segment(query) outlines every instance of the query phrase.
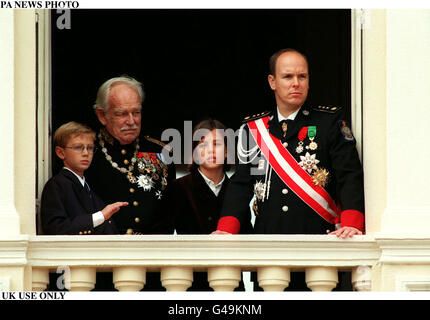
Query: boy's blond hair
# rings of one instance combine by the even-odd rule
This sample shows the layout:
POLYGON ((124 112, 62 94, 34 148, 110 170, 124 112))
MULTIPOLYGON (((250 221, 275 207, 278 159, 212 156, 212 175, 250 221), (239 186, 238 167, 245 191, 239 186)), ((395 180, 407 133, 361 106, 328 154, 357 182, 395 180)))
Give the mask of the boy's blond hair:
POLYGON ((91 136, 94 141, 96 138, 96 133, 89 127, 85 125, 72 121, 67 123, 66 123, 61 126, 55 131, 54 138, 54 146, 58 146, 64 148, 72 137, 73 136, 83 135, 87 135, 91 136))

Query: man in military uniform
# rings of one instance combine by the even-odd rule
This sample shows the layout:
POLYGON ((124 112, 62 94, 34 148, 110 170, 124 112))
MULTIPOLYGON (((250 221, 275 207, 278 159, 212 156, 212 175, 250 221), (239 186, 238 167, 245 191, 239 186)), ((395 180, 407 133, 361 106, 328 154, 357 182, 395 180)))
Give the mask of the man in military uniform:
MULTIPOLYGON (((154 218, 161 209, 161 203, 164 192, 169 182, 175 178, 175 169, 173 164, 168 166, 163 162, 163 148, 168 148, 163 143, 146 135, 141 135, 141 114, 144 95, 141 83, 132 78, 126 76, 109 79, 99 87, 94 108, 99 121, 102 127, 97 136, 96 143, 98 151, 94 154, 93 163, 87 172, 87 178, 94 191, 107 203, 115 202, 119 199, 129 203, 114 220, 120 234, 144 234, 151 233, 154 218)), ((147 280, 146 289, 160 290, 159 280, 147 274, 147 280)), ((164 233, 169 233, 167 228, 164 233)), ((163 229, 158 231, 163 234, 163 229)))
POLYGON ((303 105, 308 95, 309 83, 308 63, 304 55, 293 49, 284 49, 274 54, 270 60, 270 73, 268 80, 271 88, 274 92, 277 108, 273 111, 246 118, 239 132, 238 153, 239 162, 227 193, 216 233, 237 233, 246 216, 247 206, 255 194, 254 209, 256 213, 255 233, 272 234, 334 234, 339 237, 344 238, 362 234, 364 230, 364 201, 362 168, 355 145, 355 140, 345 121, 341 117, 340 107, 311 107, 303 105))
POLYGON ((88 171, 87 175, 93 189, 106 201, 120 199, 130 204, 114 220, 121 234, 140 234, 151 233, 151 222, 159 207, 165 189, 169 181, 175 178, 174 165, 168 166, 163 162, 162 150, 165 144, 148 136, 141 136, 141 106, 144 96, 141 84, 134 79, 127 77, 118 77, 106 81, 99 89, 94 109, 100 122, 103 126, 98 134, 96 144, 98 151, 94 156, 93 164, 88 171))

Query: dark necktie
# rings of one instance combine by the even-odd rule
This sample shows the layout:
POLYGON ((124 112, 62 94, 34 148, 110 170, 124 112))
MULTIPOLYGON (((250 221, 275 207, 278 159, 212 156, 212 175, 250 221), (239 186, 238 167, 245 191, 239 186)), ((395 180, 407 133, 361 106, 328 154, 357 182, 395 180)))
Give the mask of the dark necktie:
POLYGON ((84 187, 88 194, 90 198, 92 197, 91 194, 89 186, 85 181, 84 186, 84 187))

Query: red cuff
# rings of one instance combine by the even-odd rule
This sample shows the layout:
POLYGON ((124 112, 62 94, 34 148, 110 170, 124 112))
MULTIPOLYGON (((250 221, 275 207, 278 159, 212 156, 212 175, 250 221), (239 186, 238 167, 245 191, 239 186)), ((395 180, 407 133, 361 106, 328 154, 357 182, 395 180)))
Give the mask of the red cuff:
POLYGON ((363 232, 364 232, 364 215, 362 212, 355 210, 346 210, 342 212, 341 213, 341 227, 354 227, 358 229, 363 232))
POLYGON ((232 216, 227 216, 220 218, 218 222, 217 230, 222 231, 224 231, 233 234, 238 234, 240 229, 240 223, 238 219, 232 216))

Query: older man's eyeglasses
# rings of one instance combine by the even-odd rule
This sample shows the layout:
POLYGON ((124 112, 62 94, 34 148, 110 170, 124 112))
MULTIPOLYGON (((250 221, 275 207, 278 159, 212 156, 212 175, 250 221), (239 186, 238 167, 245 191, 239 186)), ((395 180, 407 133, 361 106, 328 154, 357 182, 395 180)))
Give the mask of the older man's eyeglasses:
POLYGON ((74 146, 68 147, 64 147, 67 148, 72 149, 74 152, 79 153, 84 153, 84 152, 86 149, 89 154, 94 154, 92 153, 96 152, 97 148, 93 145, 83 146, 85 145, 76 145, 74 146))

